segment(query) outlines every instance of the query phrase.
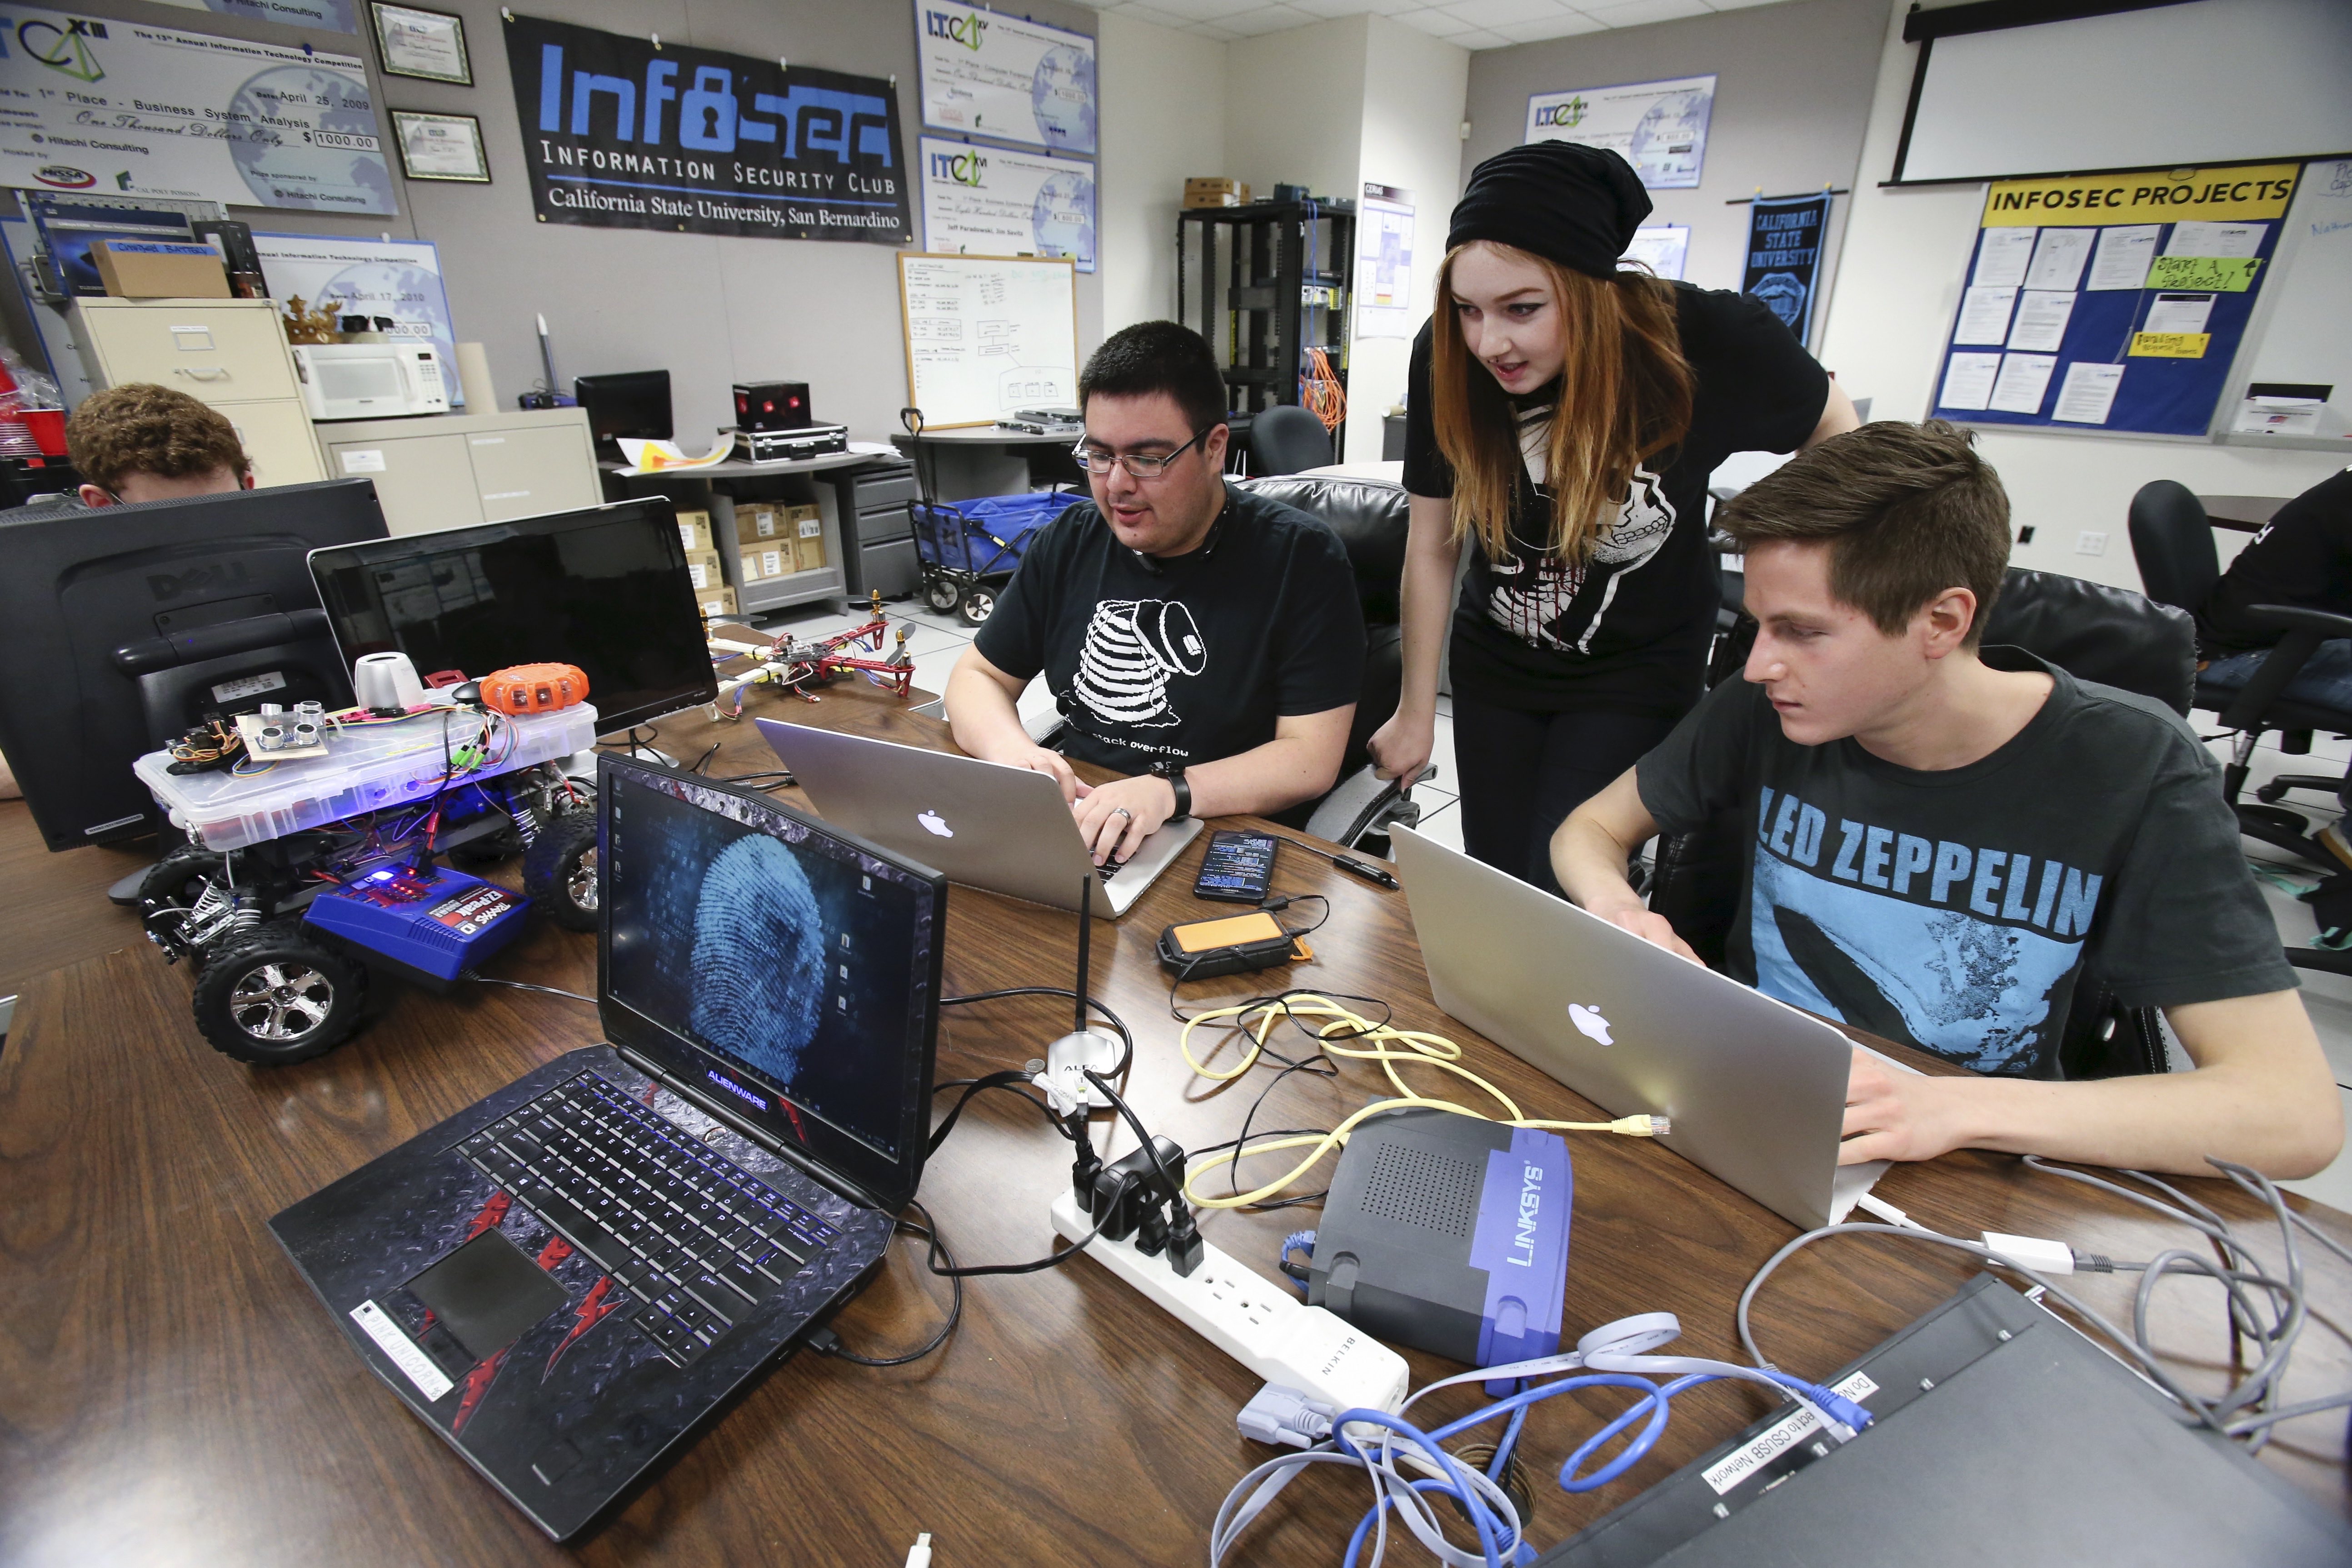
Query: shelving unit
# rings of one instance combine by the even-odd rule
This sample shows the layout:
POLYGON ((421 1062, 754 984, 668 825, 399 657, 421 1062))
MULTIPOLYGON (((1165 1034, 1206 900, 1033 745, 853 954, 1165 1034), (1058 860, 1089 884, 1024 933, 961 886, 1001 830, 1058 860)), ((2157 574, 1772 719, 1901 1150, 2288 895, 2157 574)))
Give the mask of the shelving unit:
POLYGON ((1234 411, 1244 413, 1300 401, 1299 383, 1309 349, 1323 349, 1344 389, 1348 368, 1356 215, 1352 203, 1270 202, 1235 207, 1185 209, 1179 214, 1176 318, 1202 333, 1217 355, 1234 411))

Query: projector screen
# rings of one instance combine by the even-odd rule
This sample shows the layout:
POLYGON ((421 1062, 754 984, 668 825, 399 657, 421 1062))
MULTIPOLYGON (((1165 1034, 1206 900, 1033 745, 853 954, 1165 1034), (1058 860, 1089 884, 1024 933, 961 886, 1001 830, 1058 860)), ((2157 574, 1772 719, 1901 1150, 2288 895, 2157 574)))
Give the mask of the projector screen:
POLYGON ((1905 35, 1920 41, 1912 106, 1891 178, 1904 183, 2210 163, 2352 152, 2352 4, 2345 0, 2196 0, 2070 19, 1971 31, 1969 15, 1991 9, 1972 5, 1912 13, 1905 35))

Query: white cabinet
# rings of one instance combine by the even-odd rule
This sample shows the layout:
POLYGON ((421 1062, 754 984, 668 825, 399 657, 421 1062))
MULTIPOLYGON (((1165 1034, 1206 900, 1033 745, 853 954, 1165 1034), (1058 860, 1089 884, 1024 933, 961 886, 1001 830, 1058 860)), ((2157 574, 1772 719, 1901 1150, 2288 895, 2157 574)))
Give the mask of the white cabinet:
POLYGON ((479 414, 455 414, 375 421, 320 423, 314 428, 329 476, 373 478, 391 532, 396 536, 597 506, 604 498, 586 413, 576 408, 479 414))
POLYGON ((164 300, 84 298, 73 301, 69 325, 91 386, 101 389, 132 382, 151 382, 181 391, 220 410, 237 429, 259 486, 313 482, 329 476, 313 439, 277 305, 269 300, 217 299, 164 300))

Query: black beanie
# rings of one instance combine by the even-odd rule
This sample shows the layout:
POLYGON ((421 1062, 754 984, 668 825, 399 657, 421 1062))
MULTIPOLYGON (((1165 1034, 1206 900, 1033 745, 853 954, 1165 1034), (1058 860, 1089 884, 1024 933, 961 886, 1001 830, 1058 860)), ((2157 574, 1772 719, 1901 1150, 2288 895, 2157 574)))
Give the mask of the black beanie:
POLYGON ((1637 172, 1614 152, 1563 141, 1548 141, 1517 145, 1477 164, 1453 214, 1446 243, 1449 251, 1470 241, 1490 240, 1538 255, 1580 272, 1606 279, 1614 275, 1641 223, 1652 212, 1652 203, 1637 172))

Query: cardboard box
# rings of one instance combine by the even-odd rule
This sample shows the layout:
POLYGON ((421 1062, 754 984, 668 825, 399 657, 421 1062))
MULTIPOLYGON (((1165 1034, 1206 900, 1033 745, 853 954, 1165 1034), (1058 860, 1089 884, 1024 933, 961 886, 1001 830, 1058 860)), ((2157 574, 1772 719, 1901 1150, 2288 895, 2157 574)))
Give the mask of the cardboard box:
MULTIPOLYGON (((790 575, 797 570, 795 557, 788 540, 780 538, 756 551, 761 577, 764 580, 790 575)), ((753 559, 751 553, 746 553, 746 561, 753 559)))
POLYGON ((735 528, 738 544, 748 547, 777 538, 782 529, 782 509, 770 503, 739 503, 735 508, 735 528))
POLYGON ((765 574, 761 571, 760 555, 758 550, 740 550, 738 555, 739 568, 737 578, 738 582, 746 587, 761 580, 765 574))
POLYGON ((720 558, 713 551, 688 549, 686 559, 691 584, 698 592, 727 586, 720 558))
POLYGON ((95 242, 89 253, 109 296, 144 298, 226 298, 232 297, 221 255, 206 245, 184 242, 110 240, 95 242))
POLYGON ((1232 177, 1190 177, 1185 183, 1183 205, 1187 208, 1221 207, 1248 204, 1252 199, 1249 186, 1232 177))
POLYGON ((716 590, 698 592, 696 596, 698 611, 706 619, 719 615, 730 615, 739 613, 739 602, 736 591, 733 588, 720 588, 716 590))
POLYGON ((824 567, 825 563, 824 543, 820 528, 810 533, 797 537, 793 541, 793 549, 796 570, 803 571, 812 570, 824 567))
POLYGON ((690 556, 697 552, 714 553, 715 549, 709 515, 703 511, 680 511, 677 516, 685 549, 690 556))

